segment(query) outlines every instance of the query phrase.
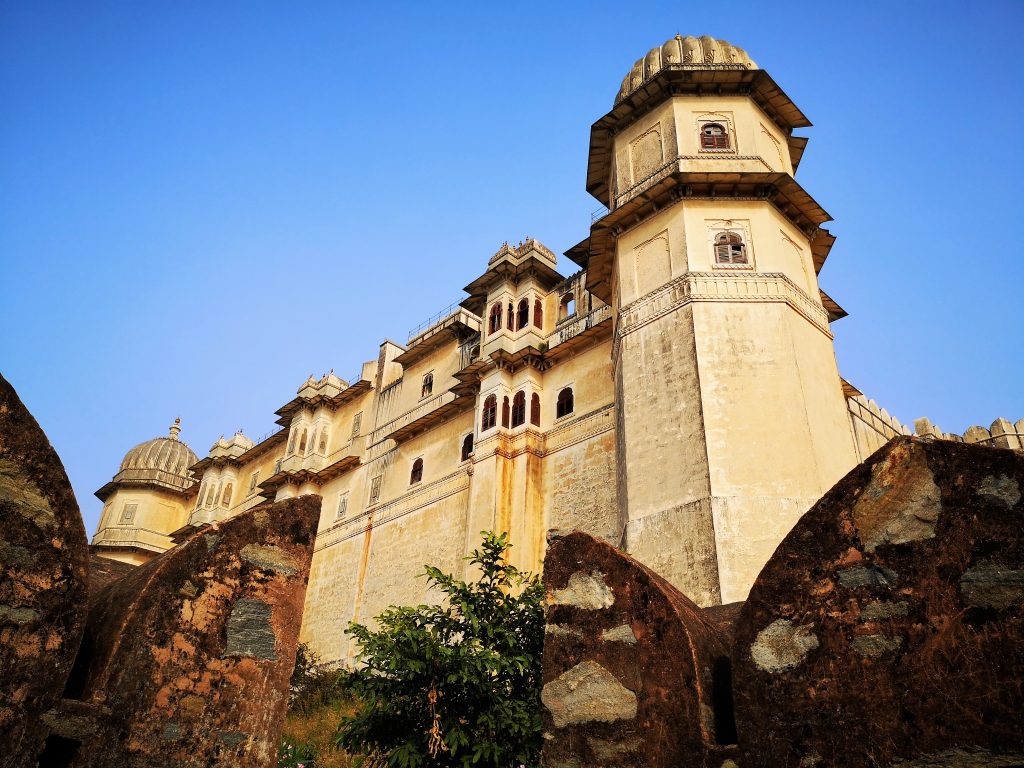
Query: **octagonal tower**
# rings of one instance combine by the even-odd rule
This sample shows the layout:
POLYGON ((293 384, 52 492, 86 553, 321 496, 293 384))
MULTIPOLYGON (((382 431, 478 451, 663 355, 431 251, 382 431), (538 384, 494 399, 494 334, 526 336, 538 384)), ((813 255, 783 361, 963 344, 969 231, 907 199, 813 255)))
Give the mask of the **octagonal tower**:
POLYGON ((589 290, 614 307, 615 327, 612 353, 618 410, 618 469, 624 538, 627 550, 667 577, 700 605, 742 600, 763 564, 797 519, 857 461, 832 342, 830 322, 846 314, 818 288, 817 276, 835 239, 821 226, 831 218, 793 178, 807 141, 792 132, 811 123, 766 72, 742 50, 718 39, 676 36, 638 61, 624 80, 611 111, 592 126, 586 188, 609 210, 592 224, 590 236, 566 254, 587 270, 589 290))

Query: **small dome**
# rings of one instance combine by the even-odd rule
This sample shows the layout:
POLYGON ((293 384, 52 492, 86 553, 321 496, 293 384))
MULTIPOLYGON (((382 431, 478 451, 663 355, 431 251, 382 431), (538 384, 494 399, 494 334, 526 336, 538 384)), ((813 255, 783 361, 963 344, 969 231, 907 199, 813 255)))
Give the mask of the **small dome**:
POLYGON ((637 61, 624 79, 615 100, 616 105, 636 90, 647 80, 662 70, 668 68, 708 69, 725 68, 758 69, 757 65, 743 49, 734 46, 723 40, 717 40, 708 36, 698 37, 677 35, 661 46, 651 49, 645 57, 637 61))
POLYGON ((186 485, 191 484, 191 480, 188 476, 188 468, 198 461, 197 456, 186 443, 179 440, 177 436, 180 431, 180 419, 176 419, 170 430, 169 436, 155 438, 137 445, 127 452, 120 466, 120 472, 131 471, 132 477, 138 478, 144 472, 163 472, 178 478, 186 485))

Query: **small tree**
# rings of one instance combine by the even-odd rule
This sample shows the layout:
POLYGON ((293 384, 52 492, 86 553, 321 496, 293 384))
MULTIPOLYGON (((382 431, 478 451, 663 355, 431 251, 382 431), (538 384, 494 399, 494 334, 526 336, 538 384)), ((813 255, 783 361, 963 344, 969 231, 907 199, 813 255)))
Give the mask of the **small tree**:
POLYGON ((503 561, 509 546, 506 534, 484 533, 482 546, 467 559, 481 571, 478 580, 469 584, 428 565, 424 571, 429 584, 445 594, 447 606, 392 607, 376 618, 379 628, 375 632, 360 624, 352 623, 349 630, 360 645, 360 666, 344 683, 363 702, 363 708, 340 724, 337 742, 351 752, 367 755, 366 765, 394 768, 421 766, 481 766, 499 768, 536 765, 539 759, 541 718, 540 689, 544 623, 542 605, 543 589, 537 576, 524 573, 503 561))

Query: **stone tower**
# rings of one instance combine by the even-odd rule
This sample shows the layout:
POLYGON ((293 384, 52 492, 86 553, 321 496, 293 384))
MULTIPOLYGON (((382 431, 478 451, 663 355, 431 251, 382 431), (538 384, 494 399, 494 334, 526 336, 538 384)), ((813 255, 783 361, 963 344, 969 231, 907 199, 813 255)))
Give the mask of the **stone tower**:
POLYGON ((811 123, 766 72, 742 50, 720 40, 677 36, 639 60, 624 80, 611 111, 591 127, 587 188, 609 210, 591 226, 590 237, 566 254, 587 269, 587 288, 614 307, 615 325, 612 352, 618 420, 618 483, 625 547, 703 605, 744 599, 758 571, 796 520, 857 461, 828 323, 846 313, 818 288, 817 276, 835 239, 821 225, 831 218, 793 178, 807 141, 791 133, 811 123))

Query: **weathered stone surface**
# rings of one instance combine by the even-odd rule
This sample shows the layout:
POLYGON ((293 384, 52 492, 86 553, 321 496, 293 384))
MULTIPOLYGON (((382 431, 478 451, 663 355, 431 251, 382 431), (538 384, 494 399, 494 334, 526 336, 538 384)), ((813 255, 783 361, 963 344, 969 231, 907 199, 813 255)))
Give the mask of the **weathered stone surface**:
POLYGON ((1024 506, 1016 489, 1024 486, 1024 455, 1012 451, 943 441, 927 442, 904 438, 889 443, 843 479, 800 520, 759 575, 737 623, 733 662, 741 766, 884 766, 904 761, 906 765, 995 766, 1024 752, 1020 714, 1024 698, 1024 552, 1024 506))
POLYGON ((735 751, 730 692, 728 651, 719 633, 695 605, 656 573, 604 542, 581 532, 550 534, 544 569, 547 605, 542 702, 544 706, 544 765, 550 768, 709 766, 716 768, 735 751))
POLYGON ((85 623, 88 563, 87 539, 78 506, 61 461, 38 424, 7 381, 0 377, 0 764, 7 766, 34 766, 47 730, 41 716, 58 703, 80 643, 85 623))
POLYGON ((90 613, 85 642, 68 694, 109 711, 94 735, 83 740, 72 768, 132 768, 171 766, 231 766, 268 768, 276 764, 276 751, 286 705, 320 505, 318 496, 304 496, 228 519, 118 579, 99 592, 90 613))

